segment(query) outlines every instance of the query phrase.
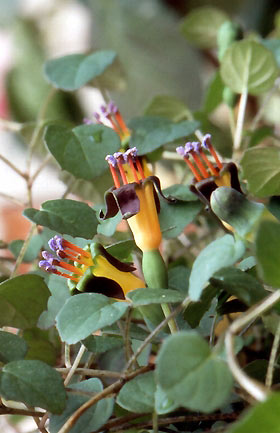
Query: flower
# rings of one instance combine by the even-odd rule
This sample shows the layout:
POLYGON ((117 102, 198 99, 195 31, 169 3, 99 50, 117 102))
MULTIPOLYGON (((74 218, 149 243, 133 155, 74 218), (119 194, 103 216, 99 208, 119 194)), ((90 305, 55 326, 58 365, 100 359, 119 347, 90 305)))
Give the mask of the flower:
POLYGON ((190 189, 205 203, 209 205, 212 192, 217 188, 223 186, 232 188, 243 194, 240 185, 238 177, 238 171, 236 165, 232 162, 226 163, 222 163, 219 158, 211 142, 211 134, 206 134, 202 140, 202 144, 199 142, 188 142, 183 146, 177 147, 176 152, 183 157, 186 163, 194 175, 194 179, 190 189), (205 152, 205 150, 209 151, 216 163, 212 163, 205 152), (189 160, 192 156, 193 161, 189 160))
POLYGON ((74 294, 82 292, 90 292, 99 293, 120 300, 124 300, 127 293, 135 289, 145 287, 144 282, 130 272, 136 269, 130 264, 121 262, 117 259, 109 254, 101 244, 96 243, 92 243, 83 249, 68 241, 60 236, 57 235, 49 241, 49 247, 56 252, 56 256, 47 251, 43 251, 42 255, 44 259, 39 262, 39 266, 48 272, 62 276, 68 279, 70 289, 74 294), (62 268, 70 273, 62 272, 56 268, 62 268), (67 261, 61 260, 62 259, 67 259, 67 261))
MULTIPOLYGON (((93 115, 94 119, 97 123, 104 124, 114 129, 116 133, 120 136, 121 142, 123 147, 126 147, 131 135, 130 131, 125 122, 118 108, 114 102, 110 101, 107 105, 102 105, 100 108, 100 112, 94 112, 93 115)), ((84 122, 87 124, 93 123, 91 119, 84 118, 84 122)))
MULTIPOLYGON (((110 168, 115 187, 111 188, 105 195, 106 207, 105 213, 101 212, 99 217, 106 219, 115 216, 120 209, 123 219, 128 219, 128 223, 132 231, 137 246, 143 251, 149 251, 158 249, 162 238, 158 215, 160 208, 159 199, 154 187, 156 187, 159 193, 165 198, 162 193, 159 179, 155 176, 147 176, 146 162, 137 156, 137 148, 129 148, 126 152, 118 152, 113 155, 108 155, 106 158, 110 168)), ((173 201, 169 197, 168 200, 173 201)))

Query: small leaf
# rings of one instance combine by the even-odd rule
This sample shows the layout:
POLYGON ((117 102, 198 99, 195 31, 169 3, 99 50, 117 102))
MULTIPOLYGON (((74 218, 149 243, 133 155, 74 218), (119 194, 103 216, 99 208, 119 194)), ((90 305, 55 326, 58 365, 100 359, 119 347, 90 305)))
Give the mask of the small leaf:
POLYGON ((198 200, 197 196, 193 193, 191 191, 189 187, 190 186, 178 184, 173 184, 173 185, 169 187, 164 189, 164 195, 168 197, 169 196, 171 196, 179 200, 188 202, 192 201, 196 201, 198 200))
POLYGON ((163 289, 140 288, 130 292, 127 295, 128 298, 132 300, 134 307, 136 307, 153 304, 172 303, 178 303, 183 301, 184 295, 178 291, 175 290, 163 289))
POLYGON ((109 326, 121 318, 124 314, 129 305, 125 302, 118 302, 111 304, 109 299, 107 297, 100 294, 92 293, 83 293, 72 297, 71 297, 60 311, 57 317, 57 328, 60 335, 61 339, 69 344, 74 344, 87 337, 92 333, 106 326, 109 326))
POLYGON ((131 412, 142 413, 149 413, 153 411, 154 407, 154 395, 156 390, 156 386, 154 378, 154 372, 149 372, 144 374, 143 374, 136 377, 124 385, 118 395, 117 399, 117 403, 122 407, 127 410, 131 412))
POLYGON ((256 433, 254 432, 263 433, 279 433, 279 421, 280 401, 280 397, 279 393, 271 393, 268 397, 264 402, 259 403, 251 408, 245 413, 242 415, 240 420, 232 424, 227 433, 256 433))
POLYGON ((106 251, 116 258, 121 261, 126 261, 129 257, 129 261, 133 261, 131 259, 131 254, 133 250, 135 247, 135 242, 132 240, 124 240, 126 241, 121 241, 111 245, 108 247, 106 247, 106 251))
POLYGON ((170 399, 159 385, 157 385, 155 395, 155 409, 156 413, 160 415, 172 412, 173 411, 178 408, 178 405, 171 399, 170 399))
POLYGON ((35 360, 23 360, 19 361, 14 361, 7 364, 3 367, 0 378, 0 394, 6 399, 20 401, 30 406, 39 406, 53 413, 58 414, 63 411, 66 403, 66 394, 60 374, 43 362, 35 360))
POLYGON ((210 202, 212 211, 222 220, 231 225, 240 237, 244 237, 251 232, 259 221, 264 212, 265 208, 263 204, 248 200, 244 195, 232 188, 226 187, 218 187, 211 195, 210 202))
POLYGON ((50 295, 48 288, 44 282, 43 278, 37 275, 30 274, 26 274, 7 280, 0 284, 0 326, 12 326, 12 327, 24 329, 36 326, 40 314, 46 309, 48 299, 50 295))
POLYGON ((269 39, 265 40, 261 40, 260 42, 268 49, 273 53, 278 66, 280 66, 280 39, 269 39))
POLYGON ((7 363, 11 361, 19 360, 24 358, 27 352, 28 348, 26 343, 23 338, 22 338, 17 335, 7 332, 0 330, 0 362, 7 363))
POLYGON ((231 295, 235 296, 242 301, 248 306, 251 306, 258 302, 267 296, 268 292, 264 289, 262 285, 259 281, 249 274, 241 271, 242 270, 232 267, 228 267, 216 272, 210 280, 212 285, 218 289, 227 291, 231 295))
POLYGON ((175 266, 169 269, 168 270, 168 286, 170 289, 174 289, 178 290, 186 296, 188 292, 188 285, 190 273, 190 269, 184 266, 180 265, 179 266, 175 266))
POLYGON ((97 354, 106 352, 109 350, 118 348, 123 347, 123 339, 119 337, 101 336, 91 335, 84 340, 83 339, 83 343, 90 352, 97 354))
POLYGON ((56 362, 57 355, 57 351, 53 344, 49 340, 49 336, 48 332, 41 330, 37 328, 31 328, 23 332, 23 339, 27 342, 28 346, 28 351, 24 359, 37 360, 42 361, 49 365, 54 366, 56 362))
POLYGON ((138 150, 138 154, 141 155, 151 152, 160 147, 177 139, 188 136, 194 132, 199 126, 199 122, 193 121, 187 121, 187 120, 176 123, 174 123, 162 117, 153 117, 146 116, 142 117, 136 118, 129 122, 129 126, 132 130, 131 146, 136 146, 138 150))
POLYGON ((24 209, 23 215, 35 223, 49 228, 61 234, 68 234, 75 237, 81 237, 87 239, 92 239, 96 232, 98 222, 94 211, 85 203, 67 199, 59 199, 55 200, 50 200, 42 204, 42 210, 38 210, 33 208, 24 209))
POLYGON ((77 178, 91 181, 95 178, 101 175, 108 170, 108 164, 105 159, 107 154, 112 154, 120 149, 120 141, 119 137, 113 129, 100 124, 91 125, 83 125, 70 129, 61 125, 51 125, 47 127, 44 137, 45 142, 49 150, 61 167, 69 172, 77 178))
POLYGON ((157 360, 156 376, 159 384, 166 393, 178 406, 182 406, 188 409, 209 413, 223 406, 228 398, 232 387, 232 378, 226 363, 219 359, 210 349, 207 343, 200 335, 193 331, 185 331, 172 335, 165 340, 160 350, 157 360))
POLYGON ((102 74, 107 67, 112 64, 116 56, 115 52, 107 50, 108 51, 99 51, 89 55, 77 54, 73 54, 49 60, 45 63, 44 72, 47 80, 57 88, 70 91, 76 90, 88 83, 94 78, 102 74))
POLYGON ((263 126, 259 128, 258 128, 254 131, 253 132, 248 134, 250 139, 249 138, 249 142, 248 147, 250 148, 254 147, 259 144, 265 139, 268 137, 272 137, 274 135, 273 128, 270 126, 263 126))
POLYGON ((277 147, 255 147, 257 148, 248 149, 244 154, 240 163, 243 171, 244 177, 248 182, 248 188, 251 193, 259 197, 266 197, 272 195, 280 195, 280 149, 277 147))
POLYGON ((226 14, 221 10, 217 8, 209 6, 194 9, 185 17, 181 25, 181 30, 186 39, 191 43, 196 46, 203 49, 208 48, 213 48, 217 46, 217 36, 219 28, 228 18, 226 14))
POLYGON ((207 89, 205 97, 203 111, 209 114, 214 110, 223 102, 223 98, 224 84, 219 73, 216 73, 210 84, 207 89))
MULTIPOLYGON (((197 214, 199 213, 203 206, 199 201, 185 201, 179 200, 174 203, 168 203, 165 199, 160 198, 161 209, 159 214, 159 218, 161 230, 164 238, 167 239, 173 238, 178 236, 189 223, 193 221, 197 214)), ((166 194, 165 189, 162 193, 166 194)), ((168 187, 167 191, 170 189, 168 187)))
MULTIPOLYGON (((60 416, 52 415, 50 418, 50 433, 57 433, 73 413, 89 399, 89 396, 82 395, 83 392, 92 394, 99 393, 103 390, 102 382, 96 378, 92 378, 81 382, 69 385, 68 387, 76 393, 68 392, 68 396, 65 410, 60 416), (80 391, 81 395, 78 395, 80 391)), ((71 427, 71 433, 89 433, 98 430, 111 416, 114 404, 114 398, 106 398, 101 400, 96 404, 90 407, 86 412, 81 415, 73 427, 71 427)))
MULTIPOLYGON (((28 245, 27 251, 25 253, 23 258, 23 262, 31 262, 37 258, 40 251, 43 245, 43 241, 41 235, 36 235, 31 238, 31 239, 28 245)), ((17 258, 20 252, 24 242, 23 240, 13 240, 9 245, 9 249, 16 258, 17 258)))
POLYGON ((187 118, 189 114, 189 110, 185 103, 179 99, 173 96, 163 95, 159 95, 154 97, 148 106, 145 110, 144 114, 147 116, 161 116, 166 118, 174 122, 178 122, 187 118))
POLYGON ((221 76, 226 85, 232 90, 237 93, 241 93, 247 90, 249 94, 257 95, 263 93, 272 87, 278 75, 278 68, 272 52, 259 43, 251 40, 243 40, 234 43, 229 47, 223 57, 221 64, 221 76))
POLYGON ((274 287, 280 287, 280 251, 279 247, 280 231, 280 224, 278 223, 267 221, 263 221, 260 225, 257 233, 256 240, 256 246, 257 268, 261 278, 268 284, 274 287))
POLYGON ((194 262, 191 273, 189 283, 189 292, 190 298, 194 301, 199 300, 203 289, 211 276, 220 269, 224 267, 233 265, 238 260, 241 258, 245 251, 245 246, 243 242, 239 240, 235 241, 231 235, 226 235, 209 244, 206 248, 203 249, 194 262))
POLYGON ((184 312, 184 318, 189 325, 193 328, 196 328, 199 324, 201 320, 204 315, 209 309, 211 305, 212 299, 217 295, 218 289, 212 286, 213 285, 208 285, 202 293, 200 300, 197 302, 192 303, 188 306, 184 312))

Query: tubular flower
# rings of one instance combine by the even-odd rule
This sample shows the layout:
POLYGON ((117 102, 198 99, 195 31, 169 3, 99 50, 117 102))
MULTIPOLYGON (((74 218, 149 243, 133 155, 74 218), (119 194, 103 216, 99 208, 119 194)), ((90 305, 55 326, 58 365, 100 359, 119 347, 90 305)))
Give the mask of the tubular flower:
POLYGON ((183 157, 186 163, 194 175, 194 179, 190 189, 205 203, 209 205, 211 194, 217 188, 222 186, 233 188, 239 192, 242 193, 238 177, 238 171, 236 165, 232 162, 226 163, 222 163, 219 158, 211 142, 211 138, 210 133, 204 136, 202 143, 198 142, 188 142, 183 146, 177 147, 176 151, 183 157), (205 150, 209 151, 216 163, 212 163, 205 152, 205 150))
POLYGON ((128 223, 133 233, 136 244, 143 251, 148 251, 157 249, 161 242, 162 237, 158 217, 158 213, 160 209, 159 199, 155 190, 155 186, 160 194, 162 195, 159 179, 155 176, 146 176, 145 166, 137 155, 137 148, 132 148, 123 153, 119 151, 113 155, 108 155, 106 159, 109 165, 115 186, 105 193, 106 209, 105 214, 101 211, 100 218, 105 219, 115 216, 120 209, 123 219, 128 219, 128 223))
POLYGON ((109 254, 101 244, 93 243, 83 249, 59 236, 56 236, 49 241, 50 248, 56 253, 56 256, 47 251, 43 251, 42 255, 44 259, 39 262, 39 266, 48 272, 59 275, 68 279, 69 286, 72 293, 75 294, 82 292, 90 292, 99 293, 120 300, 124 300, 127 293, 135 289, 145 287, 144 282, 130 272, 136 269, 130 264, 121 262, 109 254), (62 271, 58 270, 60 267, 62 271))
MULTIPOLYGON (((120 137, 123 148, 127 145, 131 134, 129 129, 126 125, 124 120, 118 108, 112 100, 106 106, 104 105, 100 107, 100 113, 96 112, 92 114, 96 122, 101 124, 105 124, 111 127, 120 137)), ((89 124, 93 122, 89 119, 84 119, 84 122, 89 124)))

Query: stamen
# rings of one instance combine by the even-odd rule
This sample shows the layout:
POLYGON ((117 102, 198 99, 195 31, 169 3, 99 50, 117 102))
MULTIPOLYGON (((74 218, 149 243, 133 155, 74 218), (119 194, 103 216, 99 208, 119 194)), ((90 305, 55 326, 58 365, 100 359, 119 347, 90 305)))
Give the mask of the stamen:
POLYGON ((200 174, 192 163, 189 159, 189 157, 187 154, 184 158, 185 161, 189 167, 197 181, 201 181, 202 179, 201 175, 200 174))
POLYGON ((78 257, 76 252, 72 252, 71 250, 67 250, 63 251, 58 251, 57 254, 59 258, 63 258, 63 259, 67 258, 68 259, 76 262, 83 265, 88 265, 88 261, 87 258, 83 257, 81 257, 78 253, 78 257))
POLYGON ((218 176, 219 174, 219 172, 217 170, 201 149, 200 152, 200 154, 204 161, 207 165, 209 168, 211 172, 214 176, 218 176))
POLYGON ((51 273, 53 273, 63 277, 66 278, 70 279, 75 282, 79 282, 79 278, 77 278, 71 275, 64 273, 61 272, 55 269, 56 270, 51 273))
POLYGON ((64 239, 63 240, 63 244, 64 246, 69 248, 77 252, 82 256, 87 257, 91 257, 91 255, 89 251, 86 251, 83 249, 68 241, 64 239))
POLYGON ((203 143, 202 143, 205 148, 208 149, 214 158, 219 169, 222 169, 223 166, 219 159, 217 154, 211 142, 211 136, 210 134, 206 134, 203 139, 203 143))
POLYGON ((114 183, 114 184, 117 189, 120 188, 120 183, 116 169, 117 163, 116 158, 112 155, 107 155, 105 158, 106 161, 108 162, 111 173, 114 183))
POLYGON ((192 149, 190 150, 190 154, 191 154, 198 167, 204 178, 208 178, 209 176, 209 174, 206 169, 198 155, 199 155, 199 151, 200 143, 196 142, 195 142, 193 143, 192 144, 192 149))
POLYGON ((56 260, 52 263, 55 265, 63 268, 70 271, 71 272, 75 274, 81 275, 81 276, 83 275, 83 271, 76 267, 65 262, 57 260, 56 260))
POLYGON ((125 161, 124 160, 123 154, 120 152, 116 152, 114 155, 115 159, 116 159, 119 171, 124 185, 127 185, 128 183, 126 175, 122 165, 125 161))
POLYGON ((135 168, 133 160, 131 155, 128 155, 127 159, 131 169, 136 183, 140 183, 139 178, 138 180, 137 172, 135 168))
POLYGON ((138 157, 136 159, 136 163, 137 169, 140 175, 142 180, 145 180, 146 177, 145 176, 142 165, 138 157))

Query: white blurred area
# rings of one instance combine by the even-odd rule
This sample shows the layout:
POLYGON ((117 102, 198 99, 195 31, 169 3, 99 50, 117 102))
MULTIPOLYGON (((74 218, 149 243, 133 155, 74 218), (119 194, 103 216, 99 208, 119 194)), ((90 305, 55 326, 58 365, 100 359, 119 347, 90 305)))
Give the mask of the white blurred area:
MULTIPOLYGON (((92 22, 88 10, 81 4, 74 1, 40 0, 19 0, 19 14, 24 17, 36 19, 40 27, 45 43, 48 58, 56 57, 78 52, 85 53, 91 48, 91 28, 92 22)), ((1 219, 4 209, 10 207, 13 211, 16 206, 21 208, 17 201, 27 203, 27 190, 25 180, 16 173, 0 158, 0 238, 5 238, 5 225, 1 219), (5 198, 5 194, 15 198, 14 202, 5 198)), ((34 183, 33 192, 33 206, 40 207, 41 202, 51 199, 60 198, 67 187, 58 179, 55 170, 46 166, 34 183)), ((0 155, 9 160, 22 171, 26 172, 26 152, 15 144, 13 136, 7 129, 0 120, 0 155)), ((13 55, 14 51, 13 42, 9 29, 0 30, 0 93, 3 93, 5 72, 13 65, 13 55)), ((85 112, 85 116, 90 116, 104 101, 98 89, 84 88, 77 93, 85 112)), ((42 161, 33 157, 31 169, 32 174, 36 171, 42 161)), ((4 115, 0 112, 0 117, 4 115)))

